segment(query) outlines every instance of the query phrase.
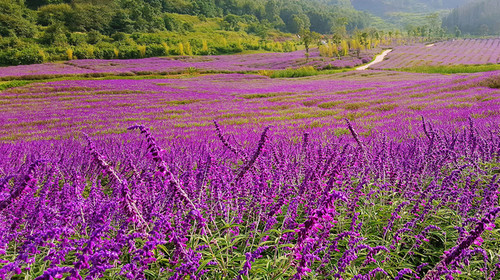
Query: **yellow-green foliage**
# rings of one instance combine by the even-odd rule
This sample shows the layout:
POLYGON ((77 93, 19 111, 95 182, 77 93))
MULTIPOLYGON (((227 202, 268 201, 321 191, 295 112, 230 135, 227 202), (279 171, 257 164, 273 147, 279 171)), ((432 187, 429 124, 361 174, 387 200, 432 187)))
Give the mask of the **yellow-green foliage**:
POLYGON ((372 40, 370 39, 368 39, 366 45, 366 49, 371 49, 372 47, 372 40))
POLYGON ((273 75, 274 71, 272 70, 259 70, 258 73, 260 75, 270 77, 273 75))
POLYGON ((296 46, 289 41, 287 41, 282 44, 283 48, 283 51, 286 52, 290 52, 296 50, 295 47, 296 46))
POLYGON ((207 53, 209 49, 208 48, 207 40, 203 39, 202 42, 202 52, 207 53))
POLYGON ((184 56, 185 54, 184 47, 185 46, 181 43, 178 44, 178 49, 179 55, 184 56))
POLYGON ((326 45, 321 45, 319 48, 320 56, 329 57, 336 57, 338 56, 338 52, 337 45, 330 42, 326 45))
POLYGON ((468 103, 453 103, 446 105, 446 108, 455 108, 459 109, 464 108, 468 108, 472 107, 472 104, 468 103))
POLYGON ((42 50, 40 50, 42 49, 38 50, 38 54, 41 56, 43 61, 45 62, 47 61, 47 57, 46 53, 42 50))
POLYGON ((329 57, 328 53, 329 54, 328 46, 322 45, 320 46, 319 47, 319 52, 320 56, 327 57, 329 57))
POLYGON ((369 107, 371 105, 367 102, 354 102, 352 103, 348 103, 344 105, 344 108, 347 110, 357 110, 365 107, 369 107))
POLYGON ((349 46, 347 41, 346 40, 342 40, 341 43, 341 52, 343 56, 347 56, 349 53, 349 46))
POLYGON ((284 70, 275 71, 271 74, 270 78, 286 78, 301 77, 317 75, 318 74, 318 70, 317 70, 312 66, 306 66, 296 69, 289 68, 284 70))
POLYGON ((339 55, 338 46, 336 44, 332 43, 331 47, 332 53, 334 56, 338 57, 339 55))
POLYGON ((139 50, 140 57, 145 57, 146 55, 146 45, 138 45, 137 48, 138 52, 139 50))
POLYGON ((162 42, 162 45, 165 51, 165 54, 168 55, 170 50, 170 49, 169 45, 165 42, 162 42))
POLYGON ((360 49, 361 47, 361 46, 357 40, 353 39, 349 42, 350 49, 360 49))
POLYGON ((374 108, 375 111, 382 111, 380 112, 389 111, 395 109, 395 108, 399 106, 398 105, 393 103, 391 104, 382 104, 374 108))
POLYGON ((185 52, 185 54, 191 56, 193 55, 193 51, 190 43, 188 42, 186 42, 184 46, 185 52))
POLYGON ((52 61, 64 59, 93 59, 134 58, 169 55, 174 54, 186 55, 197 54, 203 55, 216 54, 227 54, 248 51, 257 52, 268 51, 279 52, 295 50, 298 39, 290 34, 286 34, 276 30, 271 30, 265 41, 256 35, 247 33, 245 27, 238 31, 230 31, 220 30, 219 18, 200 18, 196 16, 182 14, 164 13, 176 23, 173 29, 148 33, 136 32, 132 35, 123 33, 111 40, 105 36, 98 37, 99 43, 87 44, 85 34, 78 32, 67 34, 71 40, 64 44, 64 48, 55 48, 51 46, 40 45, 39 55, 35 52, 29 57, 36 57, 37 63, 48 60, 52 61), (177 49, 181 42, 184 48, 177 49), (47 47, 47 52, 41 51, 47 47), (70 52, 67 48, 71 48, 70 52))
POLYGON ((70 48, 69 47, 66 51, 68 61, 69 60, 73 60, 73 50, 70 48))
POLYGON ((337 106, 338 105, 343 103, 343 101, 333 101, 324 103, 318 105, 319 108, 325 109, 329 109, 337 106))

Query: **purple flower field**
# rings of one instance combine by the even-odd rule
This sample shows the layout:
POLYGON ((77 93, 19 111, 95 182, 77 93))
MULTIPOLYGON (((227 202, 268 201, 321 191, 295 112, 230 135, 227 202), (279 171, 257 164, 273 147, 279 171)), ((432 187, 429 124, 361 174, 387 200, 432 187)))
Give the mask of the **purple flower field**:
POLYGON ((0 78, 25 77, 41 77, 53 75, 60 76, 90 74, 126 74, 130 75, 146 73, 175 73, 193 69, 208 71, 220 71, 243 72, 263 70, 280 70, 288 68, 295 68, 305 66, 313 66, 319 68, 330 66, 341 68, 355 67, 371 60, 381 50, 373 49, 362 53, 363 57, 359 58, 348 56, 337 59, 320 57, 318 51, 311 51, 309 61, 306 61, 304 50, 286 53, 242 54, 238 55, 216 56, 184 57, 165 57, 123 60, 103 60, 97 59, 75 60, 62 63, 49 63, 34 65, 13 66, 0 68, 0 78))
POLYGON ((434 66, 441 65, 453 65, 496 64, 500 64, 500 39, 465 39, 463 40, 457 40, 440 42, 430 45, 426 45, 422 44, 418 45, 398 46, 388 55, 384 61, 371 68, 378 69, 392 69, 413 67, 415 66, 430 65, 434 66))
MULTIPOLYGON (((2 90, 0 96, 0 279, 410 279, 500 279, 500 71, 447 75, 368 70, 298 78, 273 79, 257 74, 201 74, 197 72, 163 76, 123 76, 42 80, 2 90)), ((2 76, 58 74, 149 72, 156 73, 192 67, 210 70, 253 71, 296 67, 299 53, 296 61, 273 55, 185 58, 181 61, 159 58, 129 61, 73 61, 69 64, 49 64, 0 69, 2 76)), ((323 63, 317 56, 312 63, 323 63)))
POLYGON ((345 118, 355 121, 363 135, 374 133, 390 133, 392 138, 416 134, 420 125, 420 117, 425 116, 434 122, 461 128, 470 116, 489 122, 498 118, 500 110, 500 90, 481 85, 491 76, 498 77, 500 72, 450 76, 377 71, 363 72, 359 71, 312 78, 292 79, 271 79, 263 76, 236 74, 203 75, 178 79, 104 80, 71 80, 31 84, 24 87, 5 90, 0 99, 1 140, 72 138, 77 130, 92 134, 125 133, 128 126, 138 123, 147 123, 150 128, 160 133, 174 131, 183 135, 195 136, 198 132, 206 133, 213 130, 213 119, 224 125, 230 125, 244 129, 261 128, 269 125, 276 126, 281 130, 307 130, 321 134, 326 131, 337 135, 347 133, 343 120, 345 118))

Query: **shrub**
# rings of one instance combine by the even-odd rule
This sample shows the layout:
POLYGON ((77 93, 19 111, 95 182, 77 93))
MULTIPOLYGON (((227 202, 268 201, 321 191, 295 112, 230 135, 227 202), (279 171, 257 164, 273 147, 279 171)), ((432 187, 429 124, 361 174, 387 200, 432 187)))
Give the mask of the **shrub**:
POLYGON ((10 49, 6 51, 0 52, 0 65, 13 65, 32 64, 43 63, 46 58, 42 50, 39 47, 36 46, 32 47, 28 47, 21 50, 10 49))
POLYGON ((103 38, 103 35, 99 32, 94 30, 87 33, 87 43, 92 44, 92 45, 97 44, 101 42, 103 38))
POLYGON ((300 68, 296 69, 289 68, 284 70, 275 71, 271 74, 270 78, 280 78, 303 77, 316 75, 318 74, 318 70, 311 66, 305 66, 300 68))
POLYGON ((181 43, 179 43, 178 46, 178 55, 184 56, 185 54, 184 49, 184 45, 181 43))
POLYGON ((192 56, 193 55, 193 51, 190 43, 188 42, 186 42, 184 46, 185 46, 185 51, 186 55, 192 56))
POLYGON ((200 54, 204 55, 208 55, 209 54, 209 50, 207 41, 206 40, 202 40, 202 47, 200 53, 200 54))
POLYGON ((67 55, 67 59, 69 60, 73 60, 73 50, 70 48, 69 47, 66 51, 67 55))
POLYGON ((86 44, 78 46, 76 46, 74 51, 74 55, 79 59, 92 59, 96 58, 95 56, 95 52, 96 48, 94 46, 86 44))
POLYGON ((50 26, 45 30, 40 38, 40 42, 43 44, 48 45, 65 46, 68 42, 66 34, 66 29, 63 25, 59 24, 54 24, 50 26))
POLYGON ((122 46, 118 49, 119 51, 119 58, 122 59, 129 59, 138 58, 139 56, 139 52, 137 48, 133 46, 122 46))
POLYGON ((143 58, 146 56, 146 49, 147 49, 146 45, 138 45, 137 47, 140 57, 143 58))
POLYGON ((160 44, 151 44, 153 45, 149 45, 146 50, 146 54, 144 54, 148 57, 152 57, 165 56, 167 55, 167 50, 164 45, 160 44))
POLYGON ((74 33, 70 33, 68 37, 68 43, 74 46, 85 44, 87 41, 87 36, 85 33, 77 32, 72 32, 74 33))

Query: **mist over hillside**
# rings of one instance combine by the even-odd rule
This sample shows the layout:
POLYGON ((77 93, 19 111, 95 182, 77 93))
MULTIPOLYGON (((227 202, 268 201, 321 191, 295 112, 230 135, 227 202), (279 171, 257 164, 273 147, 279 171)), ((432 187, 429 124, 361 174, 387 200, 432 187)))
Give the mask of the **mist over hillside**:
POLYGON ((481 35, 479 36, 490 35, 500 35, 500 1, 496 0, 479 0, 459 7, 453 10, 448 16, 443 19, 443 26, 449 30, 457 33, 457 35, 462 34, 481 35))
POLYGON ((441 10, 452 9, 466 3, 471 0, 350 0, 355 9, 369 12, 382 17, 390 13, 399 12, 424 13, 435 12, 441 10))
POLYGON ((454 8, 471 1, 472 0, 351 0, 351 4, 355 9, 369 13, 381 19, 389 26, 396 28, 405 29, 410 26, 421 26, 429 24, 428 19, 426 17, 431 14, 436 14, 441 17, 449 13, 454 8))

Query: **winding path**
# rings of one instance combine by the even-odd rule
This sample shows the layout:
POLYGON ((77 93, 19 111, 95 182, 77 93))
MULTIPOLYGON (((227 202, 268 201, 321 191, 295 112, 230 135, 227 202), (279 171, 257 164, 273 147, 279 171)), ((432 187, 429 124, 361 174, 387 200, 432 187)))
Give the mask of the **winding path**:
POLYGON ((371 66, 377 63, 382 62, 384 58, 388 53, 392 51, 392 49, 387 49, 389 50, 386 50, 379 55, 371 62, 370 63, 360 67, 356 68, 356 70, 365 70, 371 66))

